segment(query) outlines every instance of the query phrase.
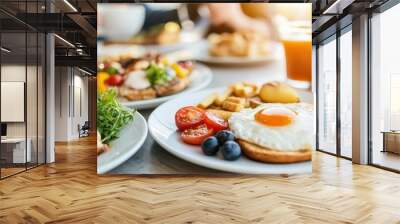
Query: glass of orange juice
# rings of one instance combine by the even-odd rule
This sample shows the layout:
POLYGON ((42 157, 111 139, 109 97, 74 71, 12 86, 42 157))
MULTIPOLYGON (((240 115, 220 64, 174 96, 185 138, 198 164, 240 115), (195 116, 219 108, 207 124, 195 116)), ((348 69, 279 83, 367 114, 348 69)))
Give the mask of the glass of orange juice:
POLYGON ((287 24, 281 33, 281 40, 284 48, 286 61, 286 68, 288 83, 296 88, 301 88, 305 89, 309 88, 311 84, 312 70, 311 71, 312 63, 312 43, 311 26, 311 22, 304 21, 292 21, 287 24))

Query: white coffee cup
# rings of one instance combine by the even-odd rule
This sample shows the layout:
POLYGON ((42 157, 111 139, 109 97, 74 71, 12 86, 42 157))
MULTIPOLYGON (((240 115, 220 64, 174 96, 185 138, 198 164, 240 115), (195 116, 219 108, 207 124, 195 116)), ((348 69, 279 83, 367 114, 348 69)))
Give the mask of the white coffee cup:
POLYGON ((102 3, 98 5, 98 35, 104 35, 107 39, 111 39, 118 40, 127 39, 133 36, 138 33, 141 29, 143 25, 145 17, 145 11, 144 6, 135 4, 116 4, 114 3, 110 4, 106 4, 102 3))

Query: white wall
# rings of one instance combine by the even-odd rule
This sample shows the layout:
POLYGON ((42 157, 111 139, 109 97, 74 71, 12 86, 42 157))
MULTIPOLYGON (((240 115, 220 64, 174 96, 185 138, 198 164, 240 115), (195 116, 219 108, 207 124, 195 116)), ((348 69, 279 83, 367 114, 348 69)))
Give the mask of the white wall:
POLYGON ((88 119, 88 78, 83 76, 84 74, 75 68, 67 67, 56 67, 56 76, 55 107, 55 130, 56 128, 55 137, 55 141, 69 141, 79 138, 78 125, 83 125, 88 119))

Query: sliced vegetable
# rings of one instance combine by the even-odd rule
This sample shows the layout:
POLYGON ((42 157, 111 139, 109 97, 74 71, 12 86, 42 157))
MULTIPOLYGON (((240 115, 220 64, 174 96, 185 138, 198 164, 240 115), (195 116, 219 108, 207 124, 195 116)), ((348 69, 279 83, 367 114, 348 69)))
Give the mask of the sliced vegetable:
POLYGON ((123 79, 121 75, 112 75, 106 80, 106 84, 110 86, 119 86, 123 83, 123 79))
POLYGON ((176 125, 180 131, 182 131, 186 129, 195 127, 203 123, 203 122, 205 118, 205 111, 199 108, 192 106, 188 106, 180 109, 176 112, 175 117, 175 121, 176 125))
POLYGON ((105 71, 109 74, 111 75, 118 74, 118 69, 111 66, 105 69, 105 71))
POLYGON ((184 142, 188 144, 195 145, 201 145, 202 142, 207 138, 213 135, 214 130, 209 128, 205 125, 203 124, 196 127, 187 129, 185 130, 181 133, 181 137, 183 141, 184 142))
POLYGON ((213 113, 207 111, 206 113, 205 111, 205 118, 204 122, 208 127, 213 129, 214 131, 218 131, 223 130, 228 128, 228 122, 223 119, 219 117, 213 113))
POLYGON ((97 68, 98 72, 105 72, 109 74, 110 75, 120 74, 123 73, 123 69, 120 63, 118 62, 104 62, 97 65, 99 66, 97 68))
POLYGON ((110 75, 108 73, 104 72, 99 72, 97 75, 97 91, 100 93, 102 93, 106 91, 107 89, 106 81, 109 77, 110 75))
POLYGON ((190 72, 186 69, 182 67, 178 64, 177 63, 173 63, 171 66, 175 71, 178 78, 183 78, 187 77, 187 76, 189 73, 190 72))

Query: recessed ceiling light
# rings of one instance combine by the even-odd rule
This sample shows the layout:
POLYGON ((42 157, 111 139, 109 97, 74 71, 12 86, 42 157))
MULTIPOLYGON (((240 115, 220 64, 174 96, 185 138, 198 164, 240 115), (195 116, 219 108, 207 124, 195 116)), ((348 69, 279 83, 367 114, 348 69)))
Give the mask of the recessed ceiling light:
POLYGON ((73 48, 75 48, 75 45, 74 45, 70 42, 60 36, 56 34, 53 35, 68 45, 73 48))
POLYGON ((336 0, 325 10, 324 11, 322 14, 342 14, 344 9, 354 2, 356 0, 336 0))
POLYGON ((78 12, 78 11, 68 0, 64 0, 64 3, 68 5, 73 11, 78 12))
POLYGON ((2 47, 0 48, 2 52, 3 51, 7 53, 10 53, 12 51, 6 48, 2 47))
POLYGON ((84 73, 90 76, 93 75, 91 73, 78 67, 78 71, 79 70, 84 73))

